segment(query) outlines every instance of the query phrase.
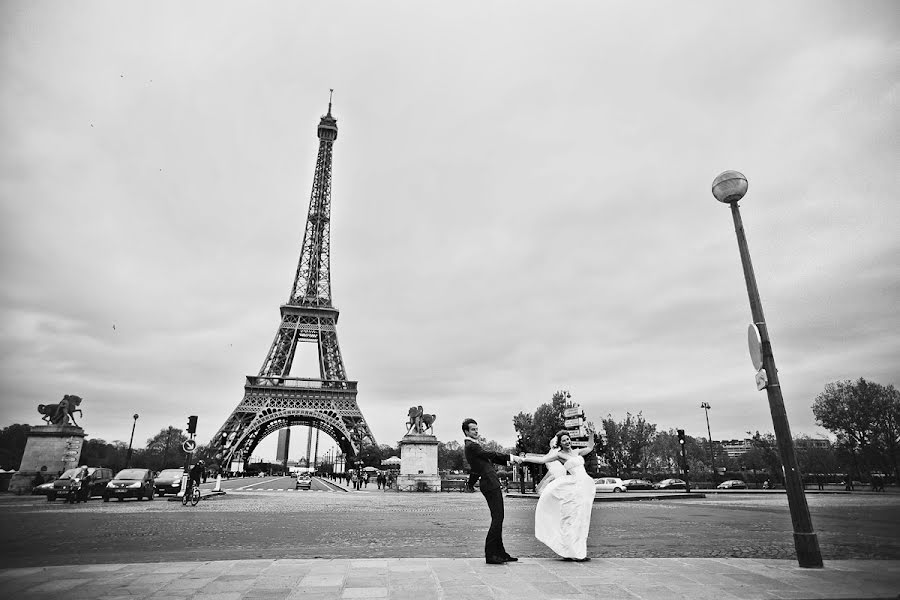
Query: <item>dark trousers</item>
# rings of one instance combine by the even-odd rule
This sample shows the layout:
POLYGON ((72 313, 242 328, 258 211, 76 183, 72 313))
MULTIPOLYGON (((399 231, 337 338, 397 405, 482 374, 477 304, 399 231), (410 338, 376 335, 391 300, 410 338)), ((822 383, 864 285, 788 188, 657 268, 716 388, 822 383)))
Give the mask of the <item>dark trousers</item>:
POLYGON ((486 490, 482 489, 482 493, 487 501, 491 516, 491 524, 486 537, 485 546, 485 557, 504 557, 506 553, 503 543, 502 536, 502 528, 504 517, 504 508, 501 488, 490 490, 486 490))

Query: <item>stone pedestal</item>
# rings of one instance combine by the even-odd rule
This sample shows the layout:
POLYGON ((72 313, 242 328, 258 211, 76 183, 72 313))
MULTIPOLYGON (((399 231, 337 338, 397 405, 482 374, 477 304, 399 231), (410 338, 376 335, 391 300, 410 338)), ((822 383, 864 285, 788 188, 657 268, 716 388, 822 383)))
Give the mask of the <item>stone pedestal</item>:
POLYGON ((46 426, 32 426, 29 432, 20 468, 13 476, 8 490, 19 494, 30 493, 36 475, 41 474, 44 479, 56 478, 61 472, 78 465, 85 434, 82 428, 70 425, 50 425, 46 426))
POLYGON ((436 491, 440 491, 440 476, 438 472, 437 450, 438 442, 435 436, 422 434, 411 434, 406 436, 399 442, 401 453, 400 472, 397 481, 399 491, 436 491))

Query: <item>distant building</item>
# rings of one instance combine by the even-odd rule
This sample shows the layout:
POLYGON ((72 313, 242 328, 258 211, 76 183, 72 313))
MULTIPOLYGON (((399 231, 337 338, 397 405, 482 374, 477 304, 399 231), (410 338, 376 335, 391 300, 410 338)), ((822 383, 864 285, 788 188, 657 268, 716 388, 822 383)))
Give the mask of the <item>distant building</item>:
POLYGON ((799 438, 794 440, 794 446, 798 449, 824 449, 826 450, 831 448, 831 441, 827 439, 817 438, 799 438))
POLYGON ((715 444, 719 444, 723 449, 729 458, 736 458, 741 456, 747 452, 752 448, 751 440, 750 438, 742 440, 725 440, 718 442, 712 442, 715 444))
POLYGON ((290 434, 291 432, 289 428, 285 428, 278 431, 277 447, 276 452, 276 462, 283 464, 288 460, 290 441, 290 434))
MULTIPOLYGON (((747 452, 752 448, 752 440, 749 438, 741 440, 725 440, 713 443, 721 446, 729 458, 736 458, 741 456, 747 452)), ((831 441, 827 439, 815 438, 795 438, 794 443, 795 449, 809 449, 813 448, 822 449, 829 449, 831 446, 831 441)))

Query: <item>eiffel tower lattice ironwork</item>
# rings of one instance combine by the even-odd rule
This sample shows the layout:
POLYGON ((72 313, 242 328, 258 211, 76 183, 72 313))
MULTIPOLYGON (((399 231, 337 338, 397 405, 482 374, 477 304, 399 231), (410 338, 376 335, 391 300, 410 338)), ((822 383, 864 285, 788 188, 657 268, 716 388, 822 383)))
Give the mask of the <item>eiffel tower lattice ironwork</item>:
POLYGON ((319 148, 301 254, 289 301, 280 307, 281 321, 268 354, 257 376, 247 376, 242 400, 213 438, 212 445, 223 468, 228 469, 233 460, 247 460, 260 441, 271 433, 289 426, 304 425, 319 429, 333 438, 347 457, 356 457, 364 440, 376 443, 357 403, 357 381, 348 381, 338 342, 336 326, 340 312, 332 306, 330 268, 330 232, 332 153, 338 130, 336 119, 332 116, 330 99, 327 114, 321 118, 318 127, 319 148), (320 379, 289 377, 298 343, 317 343, 320 379))

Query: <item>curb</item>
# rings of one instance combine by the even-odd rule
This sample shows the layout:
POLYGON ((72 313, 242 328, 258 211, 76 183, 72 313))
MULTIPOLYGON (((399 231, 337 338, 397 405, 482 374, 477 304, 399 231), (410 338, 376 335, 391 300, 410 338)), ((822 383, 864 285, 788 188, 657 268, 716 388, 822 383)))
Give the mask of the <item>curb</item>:
MULTIPOLYGON (((594 502, 617 502, 638 501, 668 499, 701 499, 706 497, 706 494, 697 492, 683 493, 645 494, 632 492, 632 493, 612 493, 595 496, 594 502)), ((539 499, 539 495, 532 493, 528 493, 508 492, 505 496, 509 498, 539 499)))

